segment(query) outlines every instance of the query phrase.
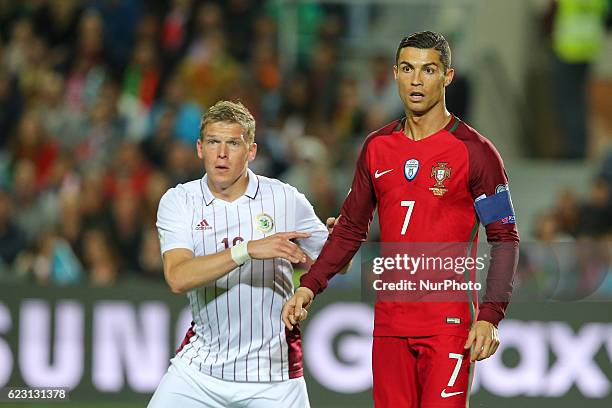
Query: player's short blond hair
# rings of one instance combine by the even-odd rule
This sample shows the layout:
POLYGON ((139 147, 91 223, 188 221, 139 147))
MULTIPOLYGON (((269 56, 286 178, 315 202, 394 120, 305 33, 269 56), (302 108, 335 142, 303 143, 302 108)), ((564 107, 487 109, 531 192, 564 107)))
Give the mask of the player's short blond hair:
POLYGON ((244 139, 246 143, 250 145, 254 142, 256 125, 254 117, 244 105, 240 102, 224 101, 224 100, 216 103, 203 114, 200 124, 200 138, 203 139, 207 125, 212 123, 221 122, 235 123, 241 125, 244 130, 244 139))

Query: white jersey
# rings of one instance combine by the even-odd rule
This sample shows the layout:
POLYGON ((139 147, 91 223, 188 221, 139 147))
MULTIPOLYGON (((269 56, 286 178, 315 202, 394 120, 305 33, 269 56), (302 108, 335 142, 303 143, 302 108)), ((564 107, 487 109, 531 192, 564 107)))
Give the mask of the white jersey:
MULTIPOLYGON (((251 260, 210 284, 190 291, 187 295, 192 309, 193 323, 177 356, 206 374, 225 380, 255 382, 281 381, 302 376, 301 342, 299 328, 291 332, 286 330, 281 318, 282 305, 293 294, 292 267, 291 262, 278 258, 266 260, 251 260)), ((295 241, 310 258, 316 259, 329 234, 324 224, 319 220, 307 199, 293 187, 277 180, 259 176, 248 170, 249 181, 245 194, 231 203, 214 197, 207 186, 207 177, 176 186, 167 191, 160 201, 157 218, 162 253, 175 248, 190 249, 196 257, 222 251, 244 240, 256 240, 278 232, 297 231, 312 233, 311 237, 295 241)))

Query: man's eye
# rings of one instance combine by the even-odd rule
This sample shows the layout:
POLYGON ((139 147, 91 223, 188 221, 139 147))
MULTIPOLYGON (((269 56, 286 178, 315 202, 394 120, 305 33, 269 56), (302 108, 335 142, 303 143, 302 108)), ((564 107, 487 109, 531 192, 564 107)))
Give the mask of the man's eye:
POLYGON ((431 74, 435 73, 433 72, 435 71, 431 68, 427 68, 426 71, 426 73, 431 74))
POLYGON ((213 144, 217 144, 218 142, 217 140, 209 139, 207 142, 207 144, 211 145, 213 144))
POLYGON ((405 66, 402 68, 403 72, 408 72, 410 71, 410 67, 406 66, 405 66))

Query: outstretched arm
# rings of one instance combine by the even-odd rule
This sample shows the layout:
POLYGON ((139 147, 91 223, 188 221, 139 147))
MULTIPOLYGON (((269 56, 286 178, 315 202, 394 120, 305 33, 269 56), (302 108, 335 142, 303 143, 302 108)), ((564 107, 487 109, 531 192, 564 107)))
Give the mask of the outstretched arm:
MULTIPOLYGON (((247 260, 241 260, 236 255, 232 256, 232 250, 228 249, 214 254, 195 257, 192 251, 184 248, 177 248, 164 252, 163 256, 164 274, 167 282, 173 293, 182 294, 194 288, 206 285, 225 275, 247 260)), ((308 238, 311 234, 302 232, 285 232, 277 233, 265 238, 244 243, 249 258, 262 259, 283 258, 293 263, 297 263, 306 261, 306 255, 291 239, 308 238)))

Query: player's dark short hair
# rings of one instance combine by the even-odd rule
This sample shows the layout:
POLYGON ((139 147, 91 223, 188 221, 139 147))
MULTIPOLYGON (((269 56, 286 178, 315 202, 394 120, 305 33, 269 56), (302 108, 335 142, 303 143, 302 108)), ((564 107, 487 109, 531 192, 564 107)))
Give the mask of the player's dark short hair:
POLYGON ((403 38, 398 47, 396 54, 396 63, 397 65, 400 53, 403 48, 410 47, 421 49, 434 49, 439 52, 441 61, 444 68, 445 73, 451 65, 451 52, 449 44, 442 34, 430 31, 423 31, 421 32, 417 32, 403 38))
POLYGON ((237 101, 235 102, 222 100, 216 103, 202 116, 200 124, 200 138, 203 138, 207 125, 211 123, 222 122, 235 123, 241 125, 245 131, 244 139, 247 144, 252 144, 254 141, 256 124, 253 116, 243 104, 237 101))

